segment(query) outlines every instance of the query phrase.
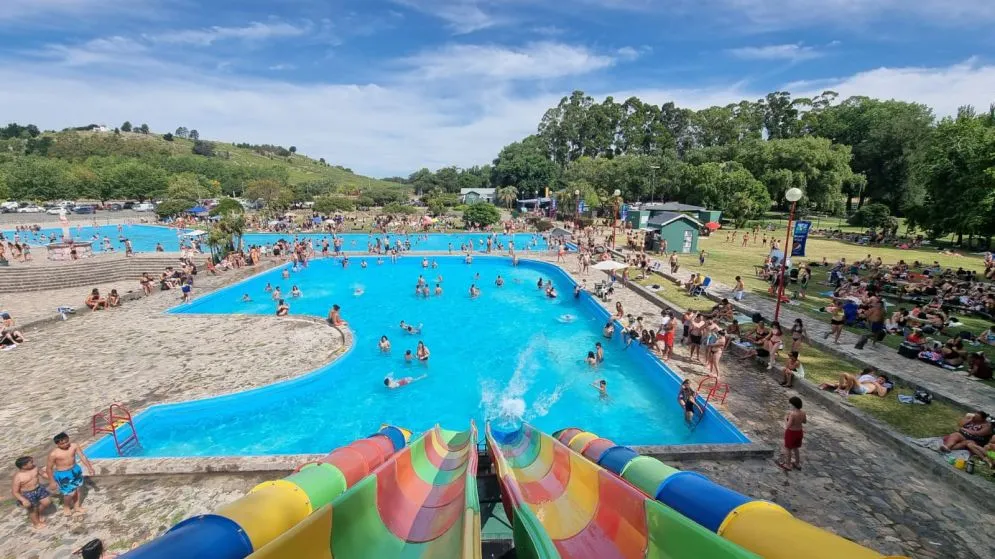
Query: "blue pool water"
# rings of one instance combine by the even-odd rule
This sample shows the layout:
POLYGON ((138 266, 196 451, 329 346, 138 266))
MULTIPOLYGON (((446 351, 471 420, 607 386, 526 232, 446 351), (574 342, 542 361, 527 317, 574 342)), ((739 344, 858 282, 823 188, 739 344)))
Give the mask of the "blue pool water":
MULTIPOLYGON (((124 251, 123 239, 130 239, 135 252, 154 252, 157 243, 161 243, 165 251, 177 253, 180 249, 180 233, 187 232, 161 226, 129 224, 120 226, 115 225, 91 226, 71 226, 71 234, 76 241, 95 241, 94 250, 98 252, 103 250, 103 238, 108 237, 115 251, 124 251)), ((473 241, 477 250, 483 251, 486 247, 486 240, 490 235, 486 233, 431 233, 423 236, 416 235, 404 236, 392 234, 385 236, 392 244, 398 240, 410 240, 413 251, 429 251, 444 252, 451 249, 458 254, 461 244, 473 241)), ((281 239, 287 240, 311 238, 316 251, 320 251, 322 239, 327 239, 332 244, 332 235, 317 233, 249 233, 244 236, 245 245, 271 245, 281 239)), ((512 235, 498 234, 496 239, 506 247, 513 240, 517 249, 544 249, 548 246, 541 236, 525 233, 519 233, 512 235)), ((375 238, 365 233, 348 233, 340 235, 343 239, 343 251, 367 252, 367 244, 375 238)), ((38 233, 18 232, 19 239, 33 245, 46 245, 51 234, 61 240, 62 228, 44 228, 38 233)), ((4 230, 4 237, 10 240, 14 240, 15 230, 4 230)))
MULTIPOLYGON (((605 341, 600 334, 608 313, 586 294, 574 300, 572 280, 553 265, 525 260, 515 269, 507 258, 480 256, 467 266, 460 257, 438 257, 439 268, 423 270, 420 257, 403 257, 395 264, 378 265, 373 258, 354 258, 346 270, 333 259, 321 259, 284 281, 278 268, 171 310, 178 314, 274 314, 275 305, 263 288, 268 281, 286 293, 297 284, 304 297, 288 300, 293 315, 325 316, 332 304, 338 303, 355 336, 355 346, 333 363, 305 376, 255 390, 202 400, 155 406, 137 416, 136 423, 143 447, 140 455, 159 457, 322 453, 375 431, 381 423, 392 423, 418 432, 439 424, 452 429, 465 427, 471 418, 509 424, 523 419, 547 431, 575 425, 628 445, 749 442, 733 425, 711 408, 694 431, 686 428, 676 397, 679 381, 672 372, 638 345, 625 349, 619 337, 605 341), (416 298, 412 292, 420 273, 431 282, 441 273, 445 292, 441 297, 416 298), (403 362, 404 350, 414 350, 419 339, 432 351, 428 365, 403 362), (392 391, 383 386, 383 378, 390 372, 396 377, 428 375, 425 379, 392 391), (595 369, 583 360, 597 341, 605 342, 606 362, 595 369), (562 296, 551 301, 535 286, 538 278, 551 279, 562 296), (611 398, 603 402, 590 383, 606 378, 611 398), (423 325, 422 335, 407 335, 398 327, 401 320, 423 325), (380 335, 388 335, 394 347, 389 355, 376 348, 380 335), (482 296, 471 301, 467 290, 478 273, 482 296), (507 280, 503 288, 493 284, 498 273, 507 280), (245 292, 254 302, 239 302, 245 292), (365 259, 370 266, 364 270, 358 263, 365 259)), ((112 442, 106 436, 87 450, 91 457, 109 458, 117 455, 112 442)), ((232 340, 231 351, 238 351, 238 340, 232 340)))

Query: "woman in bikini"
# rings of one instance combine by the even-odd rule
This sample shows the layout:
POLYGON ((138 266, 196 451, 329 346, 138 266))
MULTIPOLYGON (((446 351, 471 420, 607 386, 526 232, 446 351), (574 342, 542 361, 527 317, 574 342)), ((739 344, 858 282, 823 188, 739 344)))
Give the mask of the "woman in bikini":
POLYGON ((621 302, 616 302, 616 309, 615 318, 619 320, 621 320, 625 315, 624 309, 621 302))
POLYGON ((775 362, 777 353, 781 347, 783 334, 780 324, 775 320, 771 325, 771 332, 765 344, 765 348, 769 353, 767 369, 771 370, 775 362))
POLYGON ((808 341, 809 337, 801 319, 796 318, 791 329, 791 334, 792 340, 791 351, 796 352, 800 351, 803 341, 808 341))
POLYGON ((834 338, 834 344, 840 344, 839 339, 842 333, 844 324, 844 312, 841 304, 826 308, 831 312, 831 331, 824 336, 828 339, 831 334, 834 338))
POLYGON ((981 446, 987 445, 992 438, 993 428, 987 413, 978 411, 973 414, 969 413, 959 421, 959 427, 958 431, 944 437, 941 450, 946 451, 958 450, 967 448, 970 443, 981 446))
POLYGON ((426 364, 430 356, 430 352, 423 342, 419 340, 416 351, 416 356, 418 360, 426 364))
POLYGON ((727 342, 724 330, 718 330, 707 346, 708 362, 708 369, 710 373, 716 377, 716 379, 720 378, 720 365, 722 354, 727 342))

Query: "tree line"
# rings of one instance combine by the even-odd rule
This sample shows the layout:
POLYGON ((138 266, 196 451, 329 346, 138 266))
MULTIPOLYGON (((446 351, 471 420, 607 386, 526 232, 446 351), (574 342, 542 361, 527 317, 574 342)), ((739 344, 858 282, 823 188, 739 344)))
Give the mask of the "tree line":
POLYGON ((796 186, 806 194, 800 203, 802 211, 849 215, 869 201, 884 205, 891 215, 906 216, 909 223, 935 237, 951 233, 989 237, 995 232, 991 214, 995 185, 995 107, 980 115, 971 107, 963 107, 956 117, 937 119, 931 108, 923 104, 856 96, 841 100, 836 92, 827 91, 813 98, 793 98, 789 92, 776 91, 760 99, 694 110, 667 103, 656 105, 632 97, 620 103, 611 97, 599 101, 577 90, 546 111, 534 134, 505 146, 490 165, 468 169, 447 167, 434 172, 420 169, 405 181, 423 191, 458 192, 459 188, 496 187, 499 201, 531 197, 548 189, 565 205, 572 207, 581 198, 594 207, 606 207, 617 189, 626 201, 673 200, 723 210, 725 216, 738 222, 760 217, 773 208, 786 208, 785 191, 796 186))
MULTIPOLYGON (((34 125, 11 124, 0 128, 0 199, 45 201, 90 199, 102 201, 117 199, 145 200, 156 199, 170 202, 161 206, 164 215, 172 215, 195 205, 198 200, 223 196, 243 197, 263 201, 269 209, 280 210, 296 203, 334 194, 349 194, 352 202, 371 206, 407 201, 407 190, 399 186, 372 185, 347 192, 328 176, 292 184, 287 165, 239 165, 229 159, 227 151, 216 149, 216 143, 199 139, 199 134, 184 127, 161 136, 143 133, 144 125, 136 129, 127 122, 118 130, 131 129, 132 134, 92 132, 97 126, 43 133, 34 125), (188 151, 171 142, 176 137, 192 139, 193 144, 188 151)), ((292 145, 287 156, 297 152, 292 145)))

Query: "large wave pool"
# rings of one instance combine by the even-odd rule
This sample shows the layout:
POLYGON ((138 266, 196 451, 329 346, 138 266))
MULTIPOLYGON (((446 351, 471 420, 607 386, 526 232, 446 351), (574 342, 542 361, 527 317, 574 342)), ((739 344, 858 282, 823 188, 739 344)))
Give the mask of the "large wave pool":
MULTIPOLYGON (((180 252, 181 235, 189 231, 155 225, 124 224, 95 226, 72 225, 70 233, 76 241, 93 241, 94 252, 103 252, 103 238, 109 239, 114 250, 124 251, 124 239, 130 239, 135 252, 154 252, 158 243, 168 252, 180 252)), ((484 251, 489 233, 430 233, 406 235, 391 234, 379 236, 390 241, 392 246, 397 240, 410 241, 412 251, 446 252, 450 250, 459 254, 461 245, 473 241, 476 250, 484 251)), ((328 240, 331 247, 332 235, 325 233, 247 233, 244 237, 244 245, 271 245, 279 240, 311 239, 316 250, 320 250, 322 240, 328 240)), ((37 232, 3 230, 4 238, 11 240, 17 238, 34 246, 47 245, 52 236, 60 240, 64 234, 61 228, 44 228, 37 232)), ((496 239, 506 247, 513 240, 516 248, 522 250, 532 249, 539 250, 548 248, 543 236, 527 233, 508 234, 495 234, 496 239)), ((376 238, 368 233, 347 233, 338 235, 343 238, 343 250, 347 252, 367 252, 367 245, 376 238)))
MULTIPOLYGON (((292 315, 325 316, 332 304, 338 304, 355 337, 355 345, 335 362, 298 378, 244 392, 195 401, 153 406, 135 419, 142 445, 136 456, 163 457, 321 453, 376 431, 383 422, 420 432, 438 423, 448 428, 464 428, 470 419, 491 420, 503 425, 525 420, 547 431, 575 425, 628 445, 718 443, 743 443, 749 440, 717 411, 710 408, 695 429, 688 429, 676 399, 680 378, 638 344, 626 349, 619 336, 607 341, 600 335, 609 314, 587 294, 573 298, 573 281, 555 265, 525 260, 514 268, 508 258, 480 256, 467 266, 460 257, 437 257, 438 268, 422 269, 422 258, 413 256, 378 265, 376 258, 352 258, 347 269, 334 259, 320 259, 285 280, 280 276, 284 268, 272 270, 169 311, 176 314, 274 314, 275 304, 264 288, 268 282, 288 295, 295 284, 304 296, 288 300, 292 315), (442 275, 443 296, 424 299, 413 295, 420 274, 434 287, 436 276, 442 275), (419 339, 432 351, 428 364, 404 362, 405 349, 414 350, 419 339), (386 375, 428 377, 396 390, 387 389, 382 382, 386 375), (591 368, 583 359, 599 340, 605 344, 606 362, 591 368), (536 285, 539 278, 552 281, 561 297, 550 300, 536 285), (590 383, 605 378, 610 398, 602 399, 590 383), (420 335, 407 334, 398 326, 401 320, 423 327, 420 335), (388 335, 393 347, 389 354, 378 351, 379 336, 388 335), (482 290, 479 298, 471 299, 467 291, 474 282, 482 290), (503 288, 494 285, 498 274, 506 280, 503 288), (249 294, 253 302, 241 303, 242 294, 249 294)), ((114 443, 106 436, 87 449, 90 457, 116 458, 114 443)), ((238 351, 238 340, 232 340, 227 350, 238 351)), ((280 367, 277 357, 262 367, 280 367)))

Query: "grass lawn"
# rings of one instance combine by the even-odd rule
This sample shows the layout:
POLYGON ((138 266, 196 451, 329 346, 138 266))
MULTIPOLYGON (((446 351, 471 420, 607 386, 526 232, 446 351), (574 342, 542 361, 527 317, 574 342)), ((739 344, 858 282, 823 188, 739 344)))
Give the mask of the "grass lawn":
MULTIPOLYGON (((912 394, 911 389, 897 388, 884 398, 869 396, 850 396, 848 403, 870 415, 890 425, 903 434, 916 438, 921 438, 948 434, 955 428, 964 411, 956 406, 936 401, 927 406, 899 403, 897 394, 912 394)), ((836 384, 842 372, 858 373, 865 367, 861 363, 837 357, 807 344, 803 349, 801 358, 806 374, 806 381, 816 384, 827 383, 836 384)), ((707 310, 714 304, 705 298, 692 298, 679 291, 667 281, 665 291, 657 292, 658 296, 678 306, 707 310)), ((652 278, 638 282, 644 286, 658 281, 652 278)))
MULTIPOLYGON (((710 237, 702 237, 699 242, 699 248, 706 251, 706 264, 700 267, 697 259, 690 256, 683 259, 682 267, 693 272, 702 272, 727 285, 734 285, 736 275, 742 277, 749 293, 774 300, 767 292, 769 284, 755 275, 754 266, 761 264, 769 249, 751 239, 748 247, 741 246, 741 231, 736 243, 725 243, 726 234, 720 231, 710 237)), ((935 250, 904 250, 893 248, 866 247, 834 240, 810 238, 807 244, 807 257, 795 258, 796 262, 821 262, 824 255, 831 264, 843 256, 850 262, 865 258, 869 253, 873 257, 880 256, 886 264, 893 264, 902 259, 911 264, 915 260, 931 263, 935 260, 945 267, 983 271, 983 262, 979 255, 954 256, 942 254, 935 250)), ((832 291, 826 283, 828 268, 820 266, 811 267, 812 277, 805 300, 794 300, 788 308, 797 312, 802 312, 820 320, 828 321, 828 314, 818 311, 831 302, 830 298, 820 293, 832 291)), ((976 316, 954 314, 965 326, 954 330, 967 330, 976 335, 990 326, 989 321, 976 316)), ((990 360, 995 361, 995 347, 979 345, 970 347, 969 351, 983 351, 990 360)), ((913 305, 889 300, 888 312, 904 307, 911 309, 913 305)), ((897 336, 888 336, 883 343, 897 349, 902 340, 897 336)), ((794 291, 793 286, 788 285, 788 292, 794 291)), ((863 333, 860 329, 850 329, 854 332, 863 333)), ((779 234, 784 233, 783 226, 779 234)))

